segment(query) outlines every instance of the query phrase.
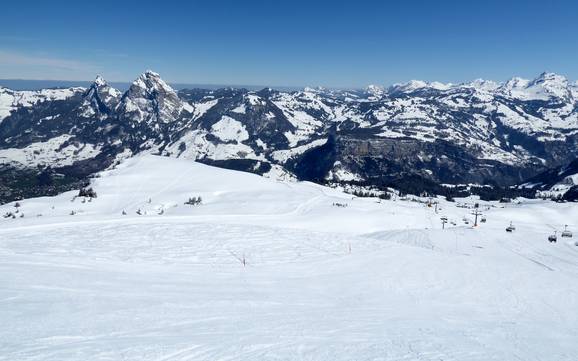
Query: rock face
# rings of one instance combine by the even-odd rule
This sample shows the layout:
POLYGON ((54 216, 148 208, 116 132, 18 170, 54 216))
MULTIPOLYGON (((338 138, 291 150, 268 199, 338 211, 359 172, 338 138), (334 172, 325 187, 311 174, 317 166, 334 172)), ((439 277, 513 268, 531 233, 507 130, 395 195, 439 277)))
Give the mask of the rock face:
POLYGON ((374 85, 362 90, 338 90, 306 88, 300 91, 284 92, 268 89, 257 91, 227 88, 215 90, 193 89, 176 92, 156 73, 147 71, 136 79, 124 94, 112 88, 99 76, 89 88, 49 89, 32 92, 21 92, 0 88, 0 161, 4 174, 15 170, 43 172, 49 166, 55 172, 65 171, 80 179, 120 159, 142 152, 192 159, 220 166, 284 177, 289 176, 320 182, 353 182, 376 185, 403 183, 405 179, 419 179, 431 183, 470 183, 506 185, 517 184, 550 168, 566 165, 578 156, 578 86, 555 74, 545 73, 532 80, 514 78, 503 84, 482 80, 459 85, 413 81, 386 88, 374 85))
POLYGON ((178 119, 183 108, 183 103, 173 89, 160 78, 159 74, 149 70, 134 81, 128 90, 123 96, 117 110, 118 115, 122 118, 132 122, 139 123, 145 122, 150 125, 166 124, 178 119))
POLYGON ((83 100, 79 110, 82 117, 90 119, 91 118, 95 118, 104 119, 112 115, 119 102, 121 96, 121 92, 109 86, 101 76, 97 76, 94 82, 86 91, 83 95, 83 100))

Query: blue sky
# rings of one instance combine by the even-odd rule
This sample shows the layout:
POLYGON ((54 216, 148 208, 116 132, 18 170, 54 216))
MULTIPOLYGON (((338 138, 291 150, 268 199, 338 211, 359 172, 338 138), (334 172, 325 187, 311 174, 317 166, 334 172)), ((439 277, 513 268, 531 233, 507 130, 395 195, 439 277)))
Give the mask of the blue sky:
POLYGON ((8 1, 3 3, 0 15, 0 78, 91 80, 98 72, 111 81, 130 81, 147 69, 156 70, 167 81, 180 83, 297 86, 361 87, 371 83, 385 85, 415 79, 448 82, 461 82, 479 78, 504 80, 514 75, 532 77, 543 71, 556 72, 578 80, 578 1, 312 1, 209 1, 8 1))

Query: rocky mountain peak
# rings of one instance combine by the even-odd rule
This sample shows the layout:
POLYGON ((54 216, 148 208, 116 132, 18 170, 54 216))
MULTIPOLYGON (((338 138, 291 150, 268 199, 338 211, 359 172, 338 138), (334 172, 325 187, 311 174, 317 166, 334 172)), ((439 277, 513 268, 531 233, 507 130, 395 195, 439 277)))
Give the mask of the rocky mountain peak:
POLYGON ((365 92, 372 95, 377 97, 381 96, 385 94, 385 90, 383 86, 376 85, 374 84, 370 84, 365 88, 365 92))
POLYGON ((97 86, 97 87, 106 86, 107 84, 107 83, 101 75, 97 75, 93 84, 97 86))
POLYGON ((83 95, 83 101, 80 107, 80 115, 85 118, 94 117, 102 118, 107 117, 116 106, 120 100, 121 92, 109 86, 102 76, 98 75, 97 76, 91 86, 87 89, 83 95))
POLYGON ((176 92, 161 78, 159 74, 150 70, 147 70, 142 74, 132 83, 131 88, 138 88, 143 89, 149 92, 153 92, 154 91, 159 92, 172 93, 176 94, 176 92))
POLYGON ((149 123, 159 121, 163 123, 167 123, 173 121, 178 117, 183 107, 183 104, 175 90, 174 90, 161 78, 159 74, 148 69, 136 79, 124 95, 118 109, 123 113, 125 117, 137 122, 145 121, 149 123))

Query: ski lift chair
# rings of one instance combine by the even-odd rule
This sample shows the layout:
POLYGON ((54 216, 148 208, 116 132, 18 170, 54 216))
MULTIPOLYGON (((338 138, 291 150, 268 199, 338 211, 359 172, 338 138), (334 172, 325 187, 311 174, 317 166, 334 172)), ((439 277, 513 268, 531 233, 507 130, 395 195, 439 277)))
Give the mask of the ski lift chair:
POLYGON ((561 235, 563 237, 572 238, 573 236, 572 232, 567 229, 567 225, 565 225, 565 228, 561 235))
POLYGON ((555 243, 557 242, 557 238, 556 234, 553 234, 548 237, 548 241, 551 243, 555 243))

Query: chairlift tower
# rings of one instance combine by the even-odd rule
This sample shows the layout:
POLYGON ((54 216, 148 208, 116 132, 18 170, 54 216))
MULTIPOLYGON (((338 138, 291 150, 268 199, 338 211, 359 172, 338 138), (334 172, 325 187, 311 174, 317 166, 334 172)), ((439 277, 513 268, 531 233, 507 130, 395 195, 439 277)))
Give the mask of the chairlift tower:
POLYGON ((442 225, 442 229, 445 229, 445 224, 448 222, 448 218, 446 216, 442 216, 441 219, 442 225))
POLYGON ((474 227, 477 227, 478 225, 478 216, 481 216, 482 214, 482 213, 479 209, 479 205, 477 202, 474 206, 474 210, 472 211, 472 215, 476 216, 475 217, 474 227))

